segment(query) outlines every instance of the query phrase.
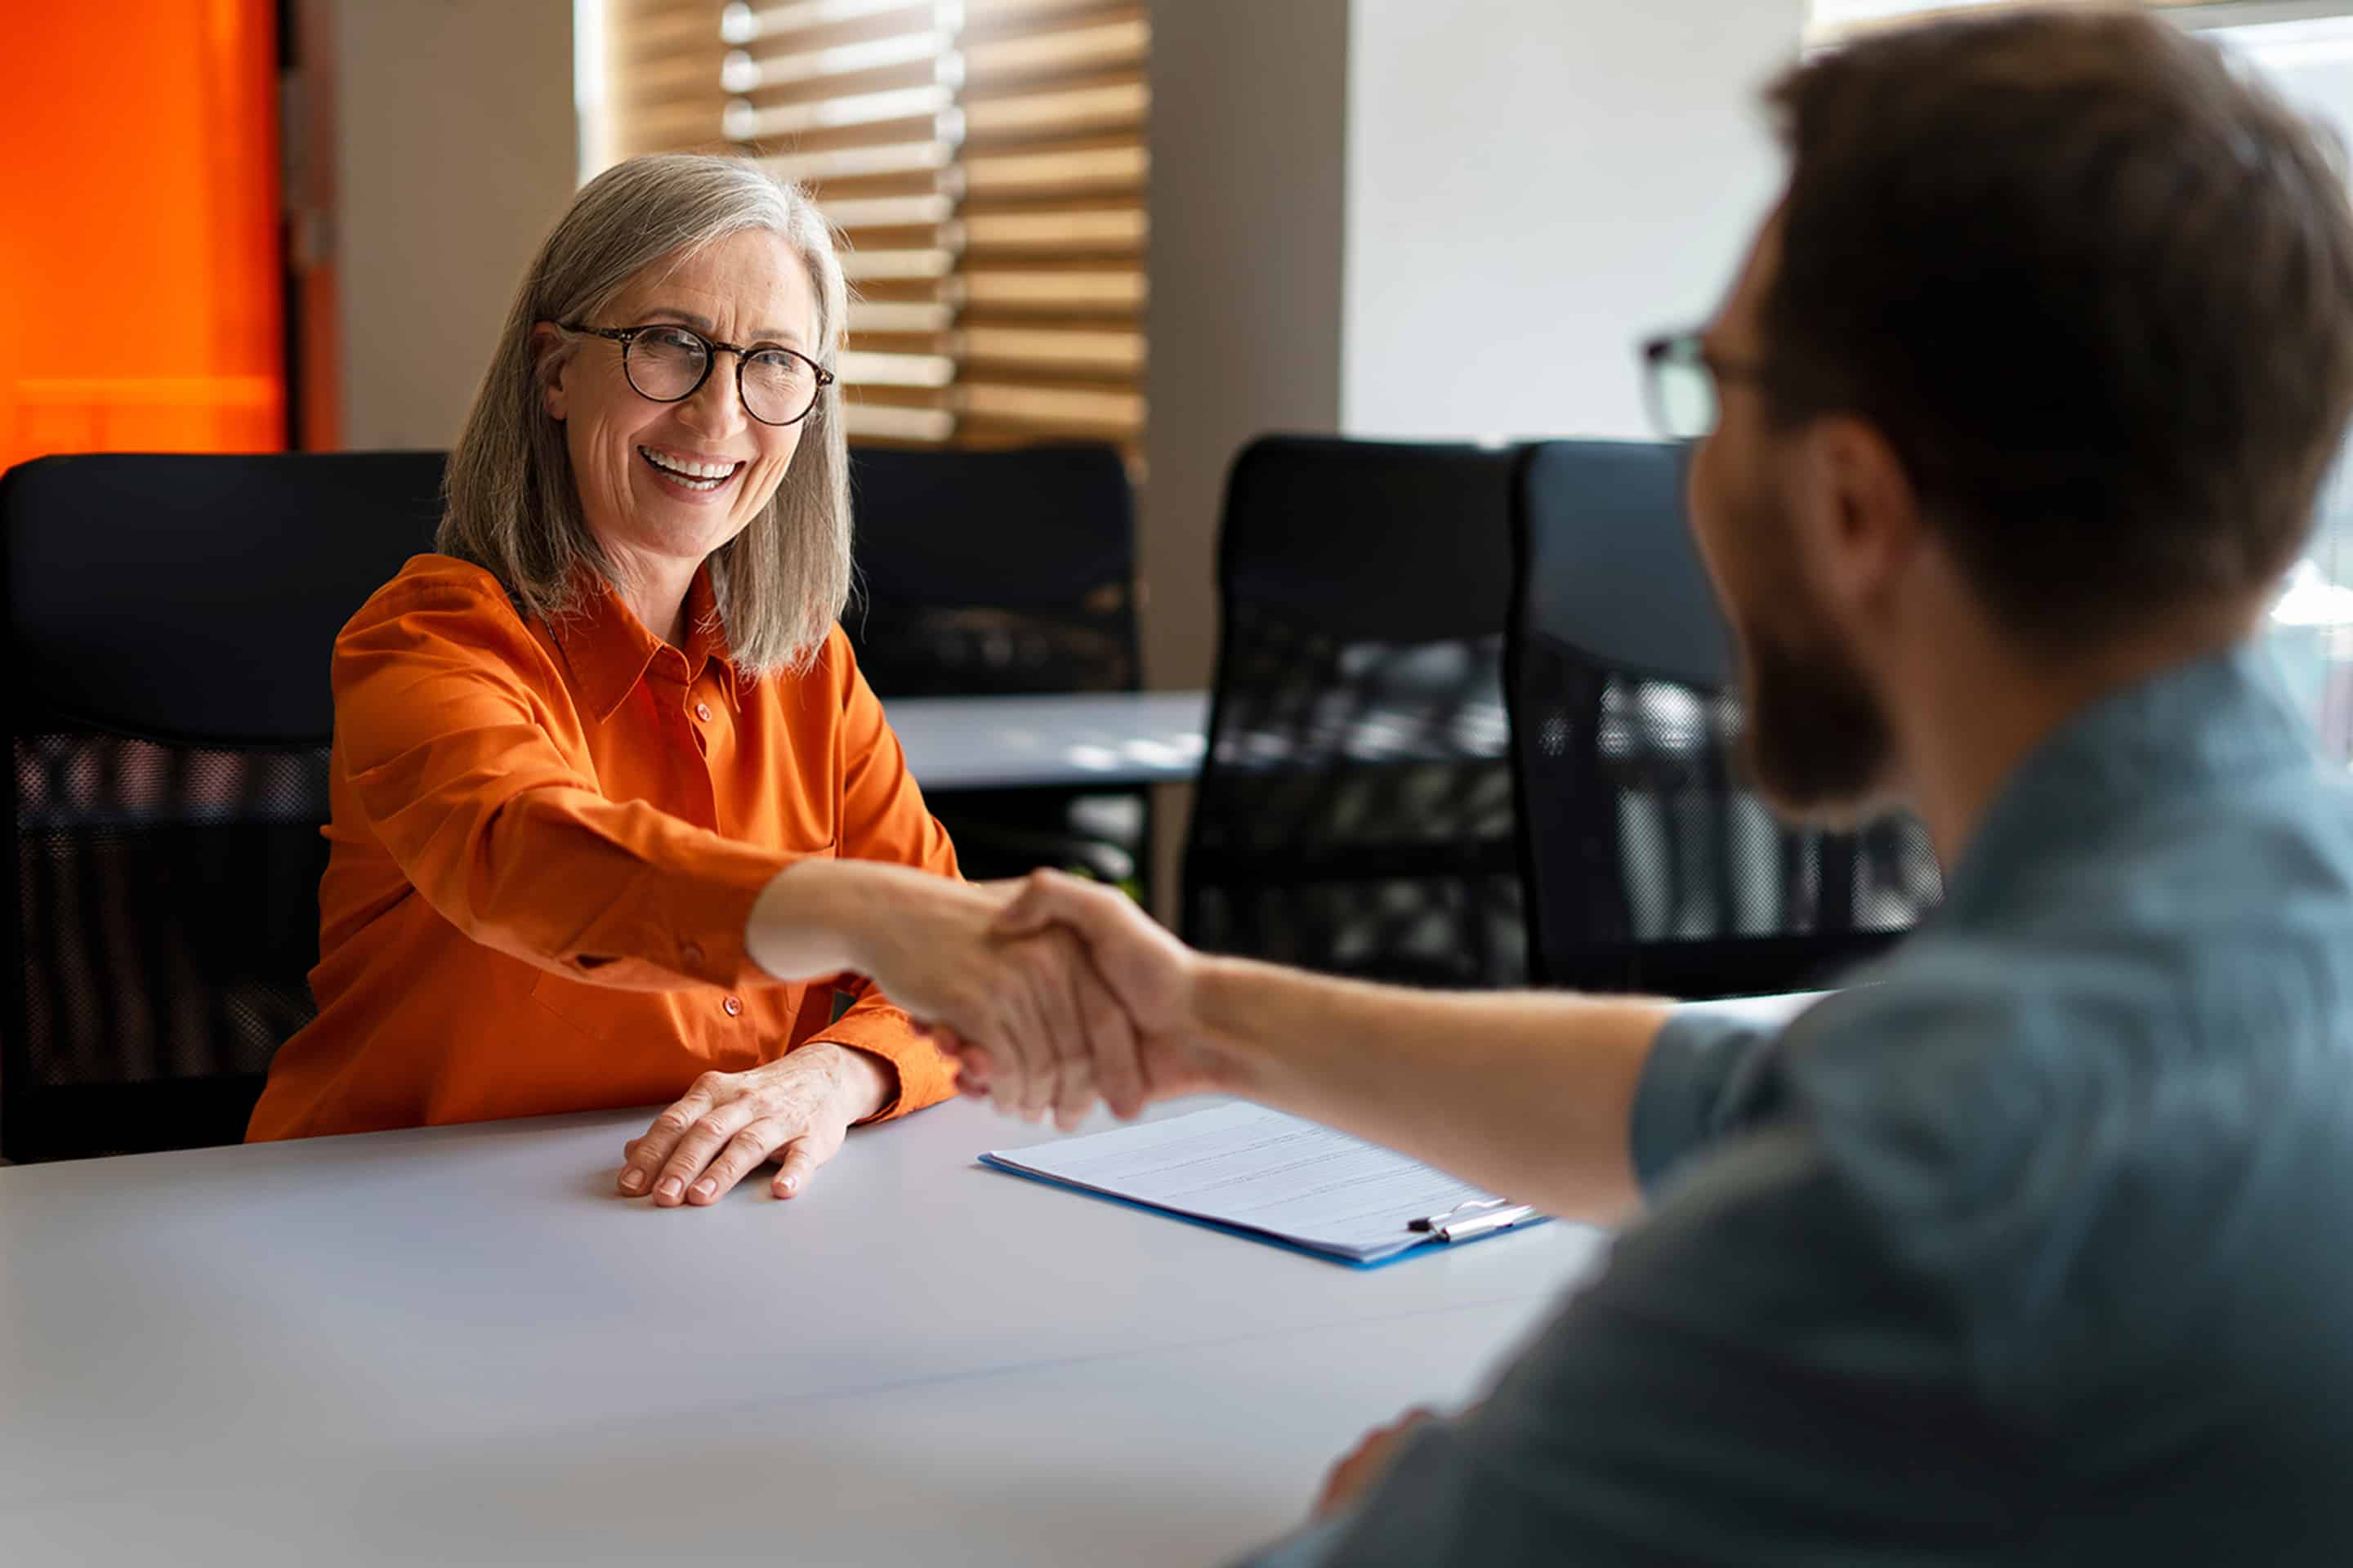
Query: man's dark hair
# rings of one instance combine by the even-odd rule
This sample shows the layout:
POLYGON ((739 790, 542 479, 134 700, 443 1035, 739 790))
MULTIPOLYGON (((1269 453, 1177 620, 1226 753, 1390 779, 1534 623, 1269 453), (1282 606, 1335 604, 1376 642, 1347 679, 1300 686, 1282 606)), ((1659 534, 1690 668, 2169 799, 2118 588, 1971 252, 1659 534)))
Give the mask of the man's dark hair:
POLYGON ((1782 427, 1824 413, 1852 413, 1883 431, 1905 464, 1928 517, 1996 615, 2021 635, 2063 642, 2259 590, 2295 559, 2353 405, 2353 221, 2337 161, 2301 120, 2206 42, 2134 13, 2044 11, 1935 24, 1871 37, 1795 68, 1767 93, 1792 158, 1778 270, 1760 307, 1767 408, 1782 427))

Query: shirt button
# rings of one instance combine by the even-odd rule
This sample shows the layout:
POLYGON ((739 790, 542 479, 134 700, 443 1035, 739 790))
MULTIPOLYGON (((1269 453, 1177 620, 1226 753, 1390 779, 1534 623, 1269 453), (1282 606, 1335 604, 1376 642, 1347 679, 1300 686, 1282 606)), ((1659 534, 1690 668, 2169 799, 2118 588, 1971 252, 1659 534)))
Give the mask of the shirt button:
POLYGON ((691 941, 682 944, 680 951, 682 961, 689 966, 699 966, 704 959, 704 950, 696 943, 691 941))
POLYGON ((698 702, 694 710, 698 719, 707 723, 712 719, 712 712, 707 703, 698 702))
POLYGON ((732 1017, 741 1015, 743 1005, 739 998, 730 995, 724 999, 723 1007, 727 1014, 732 1017))

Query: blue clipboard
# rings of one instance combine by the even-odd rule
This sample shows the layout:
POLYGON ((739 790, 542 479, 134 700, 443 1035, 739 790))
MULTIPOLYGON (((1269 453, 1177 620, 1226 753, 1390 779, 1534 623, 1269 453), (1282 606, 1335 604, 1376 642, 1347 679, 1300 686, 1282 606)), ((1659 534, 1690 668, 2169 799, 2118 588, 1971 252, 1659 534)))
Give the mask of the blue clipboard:
POLYGON ((985 1152, 977 1160, 985 1167, 1094 1200, 1258 1243, 1356 1271, 1370 1271, 1435 1251, 1454 1251, 1549 1223, 1551 1216, 1535 1215, 1510 1226, 1455 1242, 1433 1236, 1415 1243, 1396 1253, 1365 1261, 1262 1230, 1200 1217, 1155 1204, 1127 1198, 1018 1167, 985 1152))

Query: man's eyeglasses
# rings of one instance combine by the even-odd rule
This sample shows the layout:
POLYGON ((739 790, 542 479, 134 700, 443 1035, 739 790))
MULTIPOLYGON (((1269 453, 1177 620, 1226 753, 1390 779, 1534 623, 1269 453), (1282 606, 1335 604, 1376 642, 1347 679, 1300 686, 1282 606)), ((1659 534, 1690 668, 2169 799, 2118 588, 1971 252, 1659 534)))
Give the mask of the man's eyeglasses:
POLYGON ((625 376, 638 395, 658 403, 674 403, 691 397, 705 382, 720 352, 735 355, 738 395, 749 417, 765 425, 782 427, 798 423, 813 410, 824 387, 833 383, 836 376, 797 350, 773 345, 746 348, 712 340, 685 326, 663 324, 615 329, 556 323, 563 331, 605 338, 621 344, 625 376))
POLYGON ((1646 398, 1654 425, 1667 440, 1683 442, 1697 441, 1715 430, 1720 412, 1719 385, 1728 379, 1760 380, 1764 373, 1761 365, 1726 362, 1710 355, 1700 331, 1688 331, 1652 338, 1642 344, 1646 398))

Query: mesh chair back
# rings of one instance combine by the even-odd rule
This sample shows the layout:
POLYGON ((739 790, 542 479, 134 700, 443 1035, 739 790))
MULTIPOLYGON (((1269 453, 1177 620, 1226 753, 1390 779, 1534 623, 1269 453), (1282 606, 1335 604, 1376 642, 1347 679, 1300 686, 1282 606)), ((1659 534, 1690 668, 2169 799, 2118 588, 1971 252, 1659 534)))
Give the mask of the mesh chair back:
POLYGON ((1820 985, 1912 926, 1940 897, 1941 885, 1926 832, 1910 818, 1890 818, 1852 835, 1785 827, 1740 779, 1736 758, 1742 720, 1729 637, 1683 521, 1680 449, 1647 444, 1549 442, 1527 448, 1517 480, 1514 531, 1519 567, 1509 676, 1530 911, 1530 969, 1542 984, 1694 997, 1761 993, 1820 985))
POLYGON ((1109 445, 1056 445, 999 450, 857 449, 852 455, 852 489, 862 590, 844 621, 862 670, 878 694, 888 697, 1135 690, 1141 684, 1135 605, 1133 498, 1124 461, 1109 445))
POLYGON ((94 456, 38 459, 0 475, 0 588, 13 666, 6 804, 13 831, 5 1014, 0 1014, 0 1154, 16 1161, 237 1140, 275 1047, 313 1014, 306 973, 317 959, 317 886, 325 858, 331 646, 340 627, 412 554, 429 549, 440 505, 440 454, 94 456))
POLYGON ((1501 667, 1511 567, 1508 520, 1513 453, 1500 449, 1271 437, 1246 448, 1230 475, 1219 552, 1222 623, 1208 747, 1193 809, 1184 870, 1183 924, 1187 939, 1208 950, 1247 954, 1333 973, 1431 985, 1500 986, 1523 980, 1525 956, 1501 667))

